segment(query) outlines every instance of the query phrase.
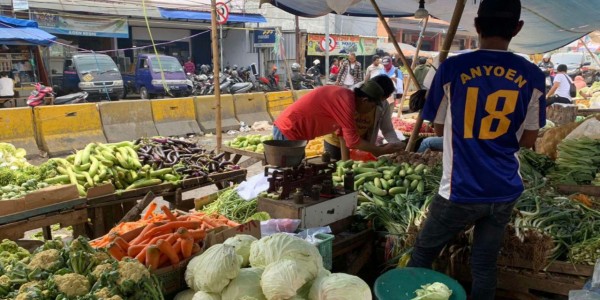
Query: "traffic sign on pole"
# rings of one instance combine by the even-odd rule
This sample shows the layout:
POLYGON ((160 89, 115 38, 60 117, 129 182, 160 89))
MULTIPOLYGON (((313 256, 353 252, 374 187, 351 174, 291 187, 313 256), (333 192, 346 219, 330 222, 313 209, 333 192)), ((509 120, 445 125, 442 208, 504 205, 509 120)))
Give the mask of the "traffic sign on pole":
POLYGON ((336 47, 337 42, 333 36, 329 36, 329 41, 327 44, 326 39, 327 38, 323 38, 320 42, 319 45, 322 50, 322 51, 326 51, 326 47, 328 47, 329 52, 333 51, 336 47))
POLYGON ((229 8, 226 3, 222 2, 217 2, 216 4, 217 22, 220 26, 226 24, 230 13, 229 8))

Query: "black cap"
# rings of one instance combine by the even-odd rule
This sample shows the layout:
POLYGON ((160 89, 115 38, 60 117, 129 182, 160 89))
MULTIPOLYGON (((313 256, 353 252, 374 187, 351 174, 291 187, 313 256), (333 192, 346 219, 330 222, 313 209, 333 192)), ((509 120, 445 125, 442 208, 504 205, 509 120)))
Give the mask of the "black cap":
POLYGON ((384 107, 384 99, 390 96, 395 90, 394 85, 392 81, 388 76, 384 75, 378 75, 369 80, 363 84, 358 88, 368 97, 370 101, 375 103, 379 106, 384 107))
POLYGON ((484 0, 480 3, 477 15, 484 18, 500 18, 513 19, 519 20, 521 13, 521 0, 484 0))

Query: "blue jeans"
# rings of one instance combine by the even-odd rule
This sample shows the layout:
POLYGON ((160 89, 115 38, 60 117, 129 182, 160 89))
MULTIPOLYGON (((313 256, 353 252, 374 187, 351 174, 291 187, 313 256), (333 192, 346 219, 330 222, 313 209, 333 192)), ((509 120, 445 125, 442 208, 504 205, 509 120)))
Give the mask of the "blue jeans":
POLYGON ((452 202, 440 196, 436 195, 430 206, 425 223, 417 238, 408 267, 432 268, 432 264, 446 244, 469 225, 475 225, 471 259, 471 268, 473 280, 471 294, 471 299, 482 300, 494 300, 497 281, 497 257, 502 246, 506 226, 510 219, 512 211, 516 201, 504 203, 480 204, 461 204, 452 202))
POLYGON ((273 126, 273 139, 276 140, 284 140, 284 141, 288 140, 278 128, 274 125, 273 126))
POLYGON ((420 145, 417 151, 415 152, 420 153, 426 152, 424 151, 428 149, 435 150, 443 150, 443 137, 428 137, 423 140, 420 145))

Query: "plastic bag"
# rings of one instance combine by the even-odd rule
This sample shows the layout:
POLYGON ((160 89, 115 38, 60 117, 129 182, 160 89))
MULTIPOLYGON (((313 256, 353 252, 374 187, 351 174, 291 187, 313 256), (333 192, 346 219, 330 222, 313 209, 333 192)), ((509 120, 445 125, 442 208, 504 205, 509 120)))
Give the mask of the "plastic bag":
POLYGON ((583 137, 588 137, 594 139, 600 139, 600 121, 595 118, 591 118, 585 121, 565 137, 565 140, 572 139, 577 139, 583 137))
POLYGON ((262 238, 276 233, 294 233, 298 228, 302 220, 296 219, 272 219, 270 220, 261 222, 261 230, 262 238))
POLYGON ((356 161, 376 161, 377 159, 374 155, 368 152, 356 149, 350 149, 350 159, 356 161))
POLYGON ((304 230, 297 234, 298 237, 303 239, 314 245, 318 245, 322 240, 316 237, 316 235, 324 233, 324 234, 328 234, 332 233, 331 228, 328 226, 324 227, 312 228, 304 230))

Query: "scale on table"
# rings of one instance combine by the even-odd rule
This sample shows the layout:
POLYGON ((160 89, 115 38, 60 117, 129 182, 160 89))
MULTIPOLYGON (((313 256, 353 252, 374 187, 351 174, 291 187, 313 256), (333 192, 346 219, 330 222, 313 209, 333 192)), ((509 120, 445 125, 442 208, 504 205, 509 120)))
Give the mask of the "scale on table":
POLYGON ((265 157, 267 164, 265 168, 265 175, 268 179, 269 185, 268 193, 278 195, 277 199, 259 196, 258 201, 258 210, 267 212, 273 218, 285 218, 301 220, 300 228, 309 228, 325 226, 355 214, 357 204, 357 192, 346 193, 342 190, 334 189, 332 176, 336 168, 335 162, 328 159, 326 155, 304 160, 306 141, 265 141, 265 157))

